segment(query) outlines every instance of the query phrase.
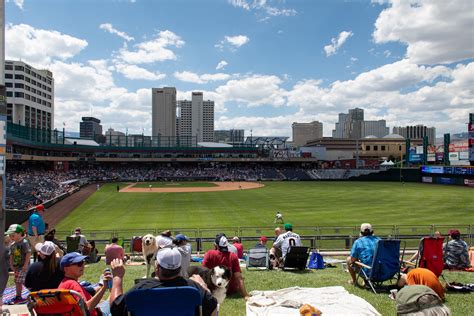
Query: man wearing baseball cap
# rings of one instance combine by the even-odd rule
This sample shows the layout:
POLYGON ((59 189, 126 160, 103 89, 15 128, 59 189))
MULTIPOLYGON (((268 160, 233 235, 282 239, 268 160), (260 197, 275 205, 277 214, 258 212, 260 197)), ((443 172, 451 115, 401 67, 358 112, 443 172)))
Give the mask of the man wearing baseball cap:
POLYGON ((350 255, 347 259, 348 269, 352 279, 348 282, 355 285, 356 283, 356 274, 358 271, 354 262, 359 261, 366 265, 371 265, 377 242, 380 238, 373 235, 374 231, 370 223, 362 223, 360 230, 360 238, 355 241, 352 247, 350 255))
POLYGON ((64 272, 64 278, 58 287, 60 289, 74 290, 80 294, 85 301, 87 310, 91 316, 98 316, 99 314, 96 308, 105 293, 108 286, 103 286, 111 277, 110 271, 103 274, 102 278, 104 282, 96 292, 94 296, 93 296, 80 285, 79 279, 84 273, 85 264, 88 257, 76 252, 66 254, 61 260, 59 265, 64 272))
POLYGON ((35 248, 36 244, 44 241, 45 226, 44 217, 43 219, 45 209, 43 204, 38 204, 40 205, 36 205, 33 211, 28 220, 28 239, 32 248, 35 262, 37 258, 37 253, 35 248))
POLYGON ((444 255, 445 268, 452 269, 462 269, 470 267, 469 257, 468 250, 469 248, 466 242, 461 239, 461 235, 459 230, 455 229, 448 230, 449 241, 443 245, 444 255))
MULTIPOLYGON (((203 280, 199 275, 194 275, 190 278, 186 279, 180 276, 181 264, 181 255, 177 247, 167 247, 159 250, 156 255, 156 276, 159 278, 144 279, 137 284, 126 293, 123 293, 123 278, 125 274, 125 268, 121 259, 114 259, 111 264, 113 276, 113 284, 109 300, 111 313, 115 316, 124 316, 128 315, 128 309, 126 303, 126 298, 129 293, 141 289, 147 289, 171 287, 191 286, 198 290, 202 299, 201 303, 203 316, 216 315, 217 300, 211 294, 203 280)), ((197 307, 195 315, 199 315, 199 310, 197 307)))
POLYGON ((222 265, 228 267, 232 273, 232 277, 229 283, 227 291, 228 295, 239 291, 242 296, 246 299, 248 299, 248 294, 244 284, 244 280, 242 276, 238 257, 235 253, 230 251, 228 241, 225 234, 221 233, 216 235, 215 242, 215 249, 207 251, 205 254, 203 262, 203 266, 207 268, 212 269, 217 266, 222 265))
MULTIPOLYGON (((279 264, 281 262, 283 262, 286 255, 290 246, 302 246, 301 240, 299 235, 293 232, 293 227, 291 223, 287 223, 283 226, 286 232, 278 236, 276 240, 273 244, 273 247, 277 249, 281 249, 282 257, 274 261, 275 269, 279 264)), ((277 251, 273 252, 277 254, 277 251)))

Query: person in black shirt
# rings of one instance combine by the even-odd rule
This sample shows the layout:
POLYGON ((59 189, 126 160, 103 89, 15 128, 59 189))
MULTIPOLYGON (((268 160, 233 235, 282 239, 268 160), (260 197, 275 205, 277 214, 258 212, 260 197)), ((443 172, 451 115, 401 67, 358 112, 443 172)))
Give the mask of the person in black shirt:
POLYGON ((25 278, 25 286, 31 291, 37 291, 43 289, 54 289, 58 287, 64 277, 64 272, 60 269, 59 260, 56 256, 55 246, 53 242, 49 241, 45 241, 44 243, 37 243, 35 248, 39 255, 39 261, 30 265, 25 278))
MULTIPOLYGON (((156 264, 156 274, 159 279, 145 279, 137 284, 126 293, 123 293, 123 277, 125 273, 125 268, 121 259, 114 259, 111 264, 113 276, 113 285, 110 294, 109 300, 111 313, 115 316, 123 316, 128 315, 128 310, 125 302, 127 294, 135 290, 168 287, 191 286, 199 290, 202 300, 202 315, 207 316, 212 316, 216 315, 217 300, 212 296, 205 283, 199 275, 195 275, 189 279, 185 279, 180 276, 181 262, 181 255, 176 247, 168 247, 158 250, 156 264)), ((198 315, 198 309, 195 314, 198 315)))

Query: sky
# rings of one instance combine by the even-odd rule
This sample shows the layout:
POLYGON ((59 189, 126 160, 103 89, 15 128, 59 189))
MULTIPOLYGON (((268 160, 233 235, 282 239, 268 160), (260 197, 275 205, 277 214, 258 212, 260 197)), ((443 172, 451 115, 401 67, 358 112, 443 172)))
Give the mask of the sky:
POLYGON ((323 122, 324 136, 330 136, 339 113, 358 107, 365 109, 365 120, 386 120, 389 127, 422 124, 437 127, 437 134, 467 132, 468 113, 474 112, 474 1, 470 0, 345 0, 74 0, 5 0, 5 39, 6 59, 23 61, 36 68, 52 70, 55 82, 55 127, 61 129, 64 123, 68 131, 78 131, 81 116, 94 116, 101 120, 103 128, 151 135, 151 89, 168 86, 176 87, 179 99, 191 99, 191 91, 202 91, 205 99, 215 100, 215 129, 244 129, 247 136, 291 136, 292 122, 323 122))

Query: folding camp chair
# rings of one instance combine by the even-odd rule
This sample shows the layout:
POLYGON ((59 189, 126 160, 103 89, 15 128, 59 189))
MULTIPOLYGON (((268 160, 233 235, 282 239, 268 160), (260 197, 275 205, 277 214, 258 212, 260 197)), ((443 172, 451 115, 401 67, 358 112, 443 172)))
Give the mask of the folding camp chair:
POLYGON ((291 246, 288 250, 288 251, 284 259, 284 261, 282 269, 284 270, 290 268, 298 269, 301 270, 305 270, 309 255, 309 247, 301 246, 291 246))
POLYGON ((202 314, 201 297, 198 290, 196 288, 188 286, 184 286, 182 287, 171 287, 135 290, 128 293, 125 298, 125 302, 128 310, 133 316, 164 315, 169 315, 192 316, 196 315, 197 310, 201 316, 202 314))
POLYGON ((438 277, 441 275, 444 267, 443 254, 443 246, 444 238, 430 237, 423 237, 420 242, 419 249, 419 253, 417 261, 417 267, 425 268, 431 271, 438 277))
POLYGON ((74 252, 80 252, 80 236, 69 236, 67 237, 66 238, 66 251, 67 253, 74 252))
POLYGON ((31 315, 46 316, 65 316, 63 315, 72 316, 87 316, 87 311, 86 306, 84 301, 80 294, 72 290, 67 290, 51 289, 49 290, 42 290, 35 292, 31 292, 28 298, 28 308, 31 314, 31 315))
MULTIPOLYGON (((400 247, 401 241, 392 239, 379 239, 377 243, 371 267, 360 262, 356 261, 355 264, 361 267, 358 277, 362 277, 366 283, 368 283, 373 292, 377 295, 376 287, 380 287, 384 281, 390 280, 396 276, 398 281, 400 275, 401 261, 400 258, 400 247)), ((401 258, 403 259, 405 248, 404 246, 401 258)))
POLYGON ((264 269, 268 269, 269 267, 269 256, 268 251, 266 248, 262 247, 260 248, 252 248, 248 250, 247 258, 246 263, 247 269, 253 268, 264 269))
POLYGON ((135 258, 136 260, 136 256, 141 256, 142 254, 142 237, 140 236, 133 236, 130 243, 130 248, 131 256, 130 260, 133 261, 135 258))

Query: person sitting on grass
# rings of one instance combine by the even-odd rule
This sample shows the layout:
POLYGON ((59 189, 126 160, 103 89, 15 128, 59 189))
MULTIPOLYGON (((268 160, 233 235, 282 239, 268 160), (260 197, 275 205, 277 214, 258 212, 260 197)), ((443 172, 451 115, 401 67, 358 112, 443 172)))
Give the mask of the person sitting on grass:
POLYGON ((442 299, 429 287, 422 285, 409 285, 401 289, 396 296, 396 316, 450 316, 452 311, 445 305, 443 303, 442 299))
POLYGON ((6 233, 10 238, 13 242, 10 247, 10 257, 9 259, 11 268, 14 273, 14 280, 16 291, 16 295, 14 298, 7 302, 7 304, 15 304, 23 302, 22 295, 22 290, 28 268, 30 263, 31 251, 30 245, 28 241, 25 237, 25 230, 21 225, 17 224, 11 224, 6 233))
POLYGON ((112 276, 110 272, 104 273, 101 279, 104 281, 100 285, 94 296, 93 296, 79 283, 79 279, 83 276, 86 260, 88 257, 75 252, 66 254, 61 260, 59 265, 64 272, 64 278, 57 288, 60 289, 73 290, 79 293, 85 302, 88 313, 88 315, 93 316, 101 315, 101 311, 97 311, 96 308, 107 290, 107 286, 104 285, 112 276))
POLYGON ((448 233, 450 240, 443 245, 444 256, 445 268, 452 269, 462 269, 470 267, 469 256, 468 251, 469 247, 466 242, 461 239, 459 230, 449 230, 448 233))
POLYGON ((125 255, 123 247, 121 247, 118 243, 118 238, 114 236, 111 240, 111 244, 107 245, 105 248, 105 256, 106 264, 109 266, 113 259, 119 259, 123 260, 125 255))
POLYGON ((56 257, 55 244, 50 241, 46 241, 43 243, 37 243, 35 247, 39 257, 39 260, 30 266, 27 272, 25 280, 25 286, 31 291, 38 291, 42 289, 53 289, 58 287, 64 277, 64 273, 60 268, 60 258, 56 257))
POLYGON ((88 262, 91 263, 96 263, 100 261, 102 256, 98 255, 98 251, 96 247, 95 241, 90 241, 89 244, 89 258, 88 262))
POLYGON ((189 243, 189 238, 186 236, 182 234, 177 234, 174 239, 173 244, 177 246, 177 248, 180 253, 182 257, 181 264, 181 270, 180 275, 185 278, 188 278, 188 270, 191 260, 191 250, 192 252, 191 246, 189 243))
POLYGON ((433 272, 429 270, 424 268, 419 268, 409 267, 405 270, 406 274, 402 274, 398 282, 398 286, 402 287, 406 285, 424 285, 429 287, 436 292, 439 297, 444 301, 445 295, 445 290, 439 280, 433 272))
POLYGON ((301 240, 299 235, 293 232, 293 226, 289 223, 284 224, 285 233, 279 235, 275 242, 273 243, 273 247, 281 250, 281 258, 277 258, 274 268, 278 268, 284 260, 288 251, 291 246, 302 246, 301 240))
MULTIPOLYGON (((213 316, 217 315, 217 300, 211 294, 202 278, 198 275, 194 275, 188 279, 186 279, 180 276, 181 264, 181 255, 179 251, 176 247, 168 247, 158 250, 156 256, 156 269, 155 273, 158 278, 146 279, 142 280, 128 291, 124 294, 123 287, 123 280, 125 273, 125 267, 122 260, 118 259, 114 259, 111 263, 113 278, 113 283, 109 300, 111 313, 115 316, 124 316, 128 315, 128 308, 126 303, 128 294, 136 290, 147 289, 173 287, 190 286, 196 288, 200 293, 202 309, 202 315, 207 316, 213 316)), ((199 311, 197 308, 196 315, 199 315, 199 311)))
POLYGON ((237 250, 237 254, 239 259, 242 259, 243 257, 243 253, 244 251, 242 243, 241 245, 240 238, 238 236, 234 236, 232 240, 232 244, 237 250))
POLYGON ((221 233, 216 235, 215 244, 214 242, 215 248, 214 250, 208 250, 205 254, 204 259, 202 265, 207 268, 212 269, 217 266, 222 265, 228 267, 232 273, 232 277, 228 285, 227 294, 231 294, 236 293, 238 290, 242 296, 246 301, 249 296, 246 290, 240 267, 239 260, 236 254, 230 251, 228 242, 225 234, 221 233))
POLYGON ((254 248, 265 248, 266 250, 267 237, 263 236, 261 236, 259 240, 255 246, 254 248))
POLYGON ((372 263, 374 253, 376 248, 377 242, 380 238, 372 235, 374 232, 370 223, 362 223, 360 230, 360 235, 361 237, 356 240, 353 245, 349 257, 347 258, 348 270, 351 276, 350 284, 356 285, 356 275, 359 270, 357 265, 355 265, 355 262, 358 261, 366 265, 371 265, 372 263))

